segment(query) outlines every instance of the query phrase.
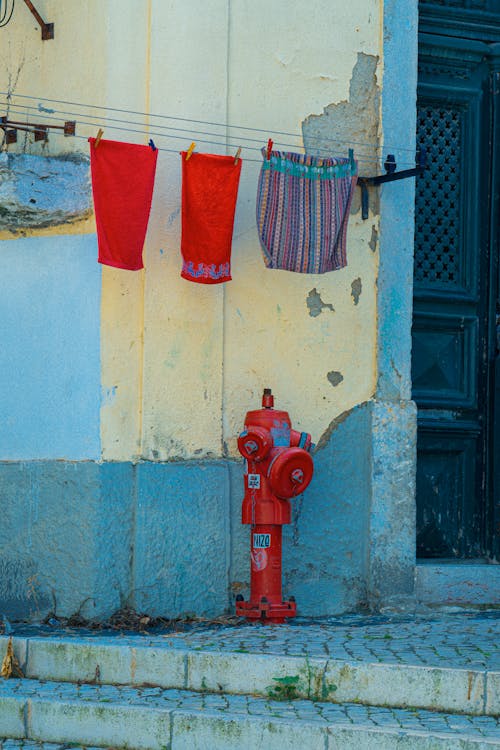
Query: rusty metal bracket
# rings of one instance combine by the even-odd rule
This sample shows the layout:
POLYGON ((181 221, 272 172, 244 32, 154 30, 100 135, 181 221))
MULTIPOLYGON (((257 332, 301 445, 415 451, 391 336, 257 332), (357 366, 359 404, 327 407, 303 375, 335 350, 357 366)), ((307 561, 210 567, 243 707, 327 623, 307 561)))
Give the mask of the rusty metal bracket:
POLYGON ((17 130, 4 128, 5 136, 5 143, 8 145, 12 144, 17 142, 17 130))
POLYGON ((42 40, 49 40, 54 38, 54 23, 46 23, 42 18, 34 6, 31 0, 24 0, 26 5, 33 15, 39 24, 41 28, 41 36, 42 40))
POLYGON ((66 121, 63 125, 41 124, 30 123, 10 120, 7 116, 0 116, 0 129, 3 129, 6 135, 5 142, 9 144, 17 142, 17 131, 30 132, 34 134, 34 140, 37 141, 43 140, 47 142, 49 129, 62 130, 65 136, 74 136, 76 131, 76 121, 66 121))
POLYGON ((418 153, 418 162, 414 168, 400 171, 396 171, 397 165, 394 155, 390 154, 388 155, 384 164, 386 174, 369 177, 358 177, 358 184, 361 190, 362 219, 366 220, 369 216, 369 200, 368 185, 377 185, 407 178, 422 174, 426 167, 427 157, 427 153, 425 149, 420 149, 418 153))

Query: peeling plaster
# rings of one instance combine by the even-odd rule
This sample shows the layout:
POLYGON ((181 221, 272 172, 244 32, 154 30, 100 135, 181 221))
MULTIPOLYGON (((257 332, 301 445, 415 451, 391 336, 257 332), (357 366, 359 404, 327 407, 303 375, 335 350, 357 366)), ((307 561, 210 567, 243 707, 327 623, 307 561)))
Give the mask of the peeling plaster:
POLYGON ((344 379, 343 374, 337 371, 332 371, 327 374, 327 377, 330 383, 335 387, 339 385, 344 379))
POLYGON ((17 230, 53 226, 74 222, 87 217, 91 214, 91 192, 89 170, 89 161, 87 157, 72 155, 49 157, 27 154, 17 154, 1 153, 0 158, 0 230, 17 230))
POLYGON ((353 413, 354 409, 357 409, 365 404, 363 403, 343 412, 332 420, 329 425, 320 437, 316 445, 315 453, 323 449, 330 441, 332 434, 341 424, 347 420, 349 416, 353 413))
POLYGON ((370 249, 374 252, 375 252, 377 248, 378 238, 378 232, 375 226, 376 225, 372 225, 372 231, 371 238, 368 244, 369 244, 370 249))
POLYGON ((351 295, 353 299, 354 304, 357 305, 362 292, 362 282, 360 276, 351 282, 351 295))
MULTIPOLYGON (((302 123, 302 129, 305 149, 307 153, 318 155, 333 153, 347 156, 349 143, 363 143, 361 150, 364 159, 377 156, 379 143, 379 119, 380 91, 376 77, 378 57, 359 52, 353 70, 349 92, 349 100, 330 104, 324 108, 323 115, 309 115, 302 123)), ((378 214, 378 191, 369 187, 371 211, 378 214)), ((360 192, 356 190, 350 213, 357 213, 360 209, 360 192)), ((362 174, 366 172, 362 162, 359 169, 362 174)))
POLYGON ((335 311, 332 304, 323 302, 321 297, 316 288, 315 288, 310 291, 306 300, 306 303, 309 310, 309 315, 312 317, 316 317, 320 315, 324 309, 328 309, 333 312, 335 311))

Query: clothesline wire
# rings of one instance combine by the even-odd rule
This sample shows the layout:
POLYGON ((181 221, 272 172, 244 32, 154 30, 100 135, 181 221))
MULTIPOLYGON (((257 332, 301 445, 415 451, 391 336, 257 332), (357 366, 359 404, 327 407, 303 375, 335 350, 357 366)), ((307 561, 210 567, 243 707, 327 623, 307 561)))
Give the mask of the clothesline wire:
MULTIPOLYGON (((246 136, 230 136, 226 139, 224 134, 176 127, 155 123, 149 126, 168 131, 188 134, 192 137, 196 137, 199 135, 207 135, 234 141, 234 146, 236 147, 243 142, 256 143, 263 144, 262 138, 253 138, 246 136)), ((9 111, 25 114, 25 110, 34 110, 37 114, 38 119, 59 121, 59 117, 55 117, 56 114, 74 118, 77 123, 83 125, 95 125, 91 122, 86 122, 77 118, 92 118, 92 115, 76 113, 63 110, 54 110, 54 115, 42 115, 37 107, 26 105, 6 105, 4 106, 9 106, 9 111)), ((122 123, 133 125, 144 125, 141 123, 119 118, 114 118, 107 116, 99 116, 100 126, 103 127, 103 122, 122 123)), ((279 141, 280 145, 292 148, 298 148, 297 144, 289 143, 279 141)), ((366 156, 367 154, 356 152, 356 158, 366 156)), ((167 137, 182 137, 178 135, 174 136, 165 136, 167 137)), ((247 149, 252 148, 249 146, 243 146, 247 149)), ((260 151, 260 148, 254 149, 260 151)))
MULTIPOLYGON (((156 133, 148 132, 147 134, 143 131, 120 128, 114 128, 114 129, 143 134, 145 135, 159 137, 175 138, 175 136, 170 136, 160 133, 156 133)), ((374 164, 378 165, 378 160, 370 159, 357 158, 358 163, 369 164, 374 164)), ((156 146, 159 151, 164 151, 172 153, 180 153, 180 149, 172 149, 156 146)), ((33 134, 39 132, 39 129, 25 127, 22 132, 30 133, 33 134)), ((256 159, 244 157, 244 162, 262 163, 262 159, 256 159)), ((221 143, 203 140, 200 140, 201 143, 207 143, 219 146, 225 148, 225 144, 221 143)), ((80 139, 87 140, 89 136, 76 134, 70 137, 75 137, 80 139)), ((56 135, 60 136, 65 134, 59 131, 52 131, 49 135, 56 135)), ((259 149, 250 149, 252 150, 259 151, 259 149)), ((248 149, 250 147, 244 147, 248 149)))
MULTIPOLYGON (((161 152, 167 152, 177 154, 179 154, 179 149, 172 149, 163 147, 156 146, 157 150, 161 152)), ((246 162, 252 162, 260 164, 262 163, 262 159, 245 158, 243 161, 246 162)), ((88 136, 80 135, 76 134, 70 138, 75 138, 82 139, 88 142, 88 136)), ((33 129, 26 128, 23 132, 29 133, 33 134, 40 131, 33 129)), ((50 135, 63 136, 65 135, 60 131, 50 132, 50 135)), ((154 133, 150 135, 155 135, 154 133)))
MULTIPOLYGON (((93 104, 89 104, 29 95, 0 91, 0 95, 6 97, 9 102, 14 97, 39 101, 39 110, 42 102, 61 104, 97 110, 101 110, 150 118, 164 119, 226 128, 261 133, 268 136, 277 135, 282 135, 294 138, 303 138, 300 134, 277 130, 270 128, 258 128, 221 122, 215 122, 177 116, 143 112, 139 111, 93 104)), ((367 146, 374 148, 373 144, 367 142, 332 139, 314 136, 309 136, 310 140, 330 141, 348 146, 354 145, 367 146)), ((415 153, 417 148, 397 147, 384 144, 383 148, 388 151, 405 151, 409 153, 415 153)))
MULTIPOLYGON (((179 154, 179 149, 172 149, 161 146, 162 147, 157 146, 158 151, 179 154)), ((260 164, 262 163, 262 159, 255 159, 246 157, 242 160, 246 163, 250 162, 260 164)), ((32 129, 27 128, 21 132, 24 132, 33 134, 40 131, 38 131, 34 128, 32 129)), ((88 140, 88 136, 81 135, 75 134, 73 137, 85 140, 88 140)), ((59 131, 49 133, 53 135, 63 136, 65 134, 59 131)), ((223 143, 218 145, 224 145, 223 143)), ((150 135, 155 135, 154 133, 150 135)), ((160 136, 163 134, 159 134, 160 136)))
MULTIPOLYGON (((156 131, 125 127, 112 124, 111 129, 140 134, 150 137, 152 136, 156 137, 181 140, 183 135, 165 133, 156 131)), ((227 139, 214 141, 202 138, 197 138, 198 142, 225 148, 231 148, 236 149, 239 145, 242 139, 238 140, 234 137, 227 139), (234 144, 229 144, 227 140, 234 140, 234 144)), ((101 120, 110 120, 114 122, 125 122, 129 124, 140 124, 138 123, 129 123, 129 121, 105 117, 96 122, 84 122, 80 120, 75 121, 80 125, 90 127, 104 127, 105 123, 101 120)), ((364 154, 356 155, 356 160, 360 163, 378 165, 380 160, 376 157, 366 158, 368 155, 364 154)), ((60 122, 59 118, 52 115, 46 115, 38 114, 36 119, 60 122)), ((25 106, 11 105, 10 110, 17 114, 24 114, 25 106)), ((193 131, 184 131, 184 129, 170 128, 167 126, 155 125, 151 127, 157 127, 168 130, 179 130, 190 133, 194 135, 193 131)), ((241 148, 261 153, 261 148, 246 145, 241 148)), ((325 148, 319 148, 314 151, 326 153, 331 153, 325 148)), ((297 148, 294 144, 283 143, 279 145, 297 148)), ((260 159, 251 159, 245 158, 246 161, 252 161, 260 163, 260 159)), ((404 164, 400 162, 400 166, 412 165, 410 163, 404 164)), ((35 128, 24 132, 36 132, 35 128)), ((218 134, 206 133, 208 135, 218 136, 218 134)), ((256 139, 249 139, 253 142, 260 142, 256 139)), ((90 115, 82 115, 85 117, 90 117, 90 115)), ((65 113, 69 116, 73 113, 65 113)), ((171 150, 169 149, 159 149, 162 150, 171 150)))

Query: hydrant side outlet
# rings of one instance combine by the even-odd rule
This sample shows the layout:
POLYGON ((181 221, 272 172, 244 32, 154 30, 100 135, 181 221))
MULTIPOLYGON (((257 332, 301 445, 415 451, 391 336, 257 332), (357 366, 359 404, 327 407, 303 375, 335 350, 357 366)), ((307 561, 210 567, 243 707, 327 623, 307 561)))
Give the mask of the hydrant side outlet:
POLYGON ((274 398, 270 389, 264 389, 261 409, 248 412, 245 419, 244 429, 238 439, 238 449, 245 460, 245 493, 242 506, 242 523, 251 525, 250 543, 251 571, 250 601, 238 599, 236 603, 236 614, 245 617, 250 621, 257 620, 266 623, 281 623, 297 614, 295 600, 282 601, 282 526, 291 521, 291 508, 290 499, 302 493, 308 487, 313 475, 313 460, 309 452, 312 448, 311 435, 292 430, 290 418, 287 412, 274 409, 274 398))

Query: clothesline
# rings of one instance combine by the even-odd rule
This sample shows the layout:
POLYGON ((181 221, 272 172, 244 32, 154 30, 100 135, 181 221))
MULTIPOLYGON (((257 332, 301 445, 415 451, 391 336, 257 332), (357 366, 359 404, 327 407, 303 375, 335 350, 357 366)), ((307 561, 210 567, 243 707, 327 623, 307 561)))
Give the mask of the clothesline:
MULTIPOLYGON (((129 128, 118 125, 112 125, 108 127, 105 122, 83 122, 76 120, 77 124, 93 128, 106 127, 107 130, 116 130, 131 133, 137 133, 146 137, 163 138, 171 140, 180 140, 187 144, 187 139, 186 135, 179 135, 155 131, 149 129, 145 130, 134 128, 129 128)), ((240 144, 239 140, 231 144, 228 140, 222 141, 215 141, 204 138, 199 138, 195 131, 186 131, 200 143, 218 146, 226 150, 230 149, 236 151, 240 144)), ((360 163, 378 165, 380 160, 376 157, 366 158, 356 154, 356 160, 360 163)), ((47 120, 50 122, 58 122, 57 118, 39 115, 37 120, 47 120)), ((243 146, 244 149, 260 153, 261 149, 254 146, 243 146)), ((258 164, 262 163, 262 159, 254 159, 244 156, 244 160, 258 164)), ((162 146, 158 148, 161 151, 170 151, 173 153, 179 153, 179 149, 170 149, 162 146)), ((314 151, 325 153, 323 155, 330 155, 329 150, 320 148, 314 151)), ((24 132, 31 133, 37 132, 35 128, 26 127, 24 132)), ((63 135, 63 133, 56 131, 51 131, 50 135, 63 135)), ((23 113, 14 107, 14 113, 19 114, 23 113)), ((76 135, 77 138, 82 138, 87 139, 88 136, 76 135)), ((293 144, 285 144, 280 145, 293 147, 293 144)), ((94 135, 91 131, 89 136, 94 135)))
MULTIPOLYGON (((163 147, 158 146, 155 144, 158 151, 163 152, 173 153, 179 155, 179 149, 174 149, 163 147)), ((244 162, 251 162, 255 163, 260 164, 262 163, 262 159, 245 158, 244 162)), ((72 137, 87 141, 89 136, 85 135, 80 135, 76 134, 72 137)), ((27 128, 22 131, 24 132, 33 134, 40 131, 33 129, 27 128)), ((64 134, 59 131, 54 132, 50 132, 50 136, 64 136, 64 134)), ((156 137, 157 134, 151 132, 147 135, 156 137)), ((133 131, 136 132, 143 132, 141 131, 133 131)))
MULTIPOLYGON (((241 144, 242 139, 231 138, 235 143, 230 143, 228 138, 217 141, 197 136, 201 132, 181 129, 181 133, 189 133, 189 139, 181 134, 175 133, 154 131, 149 128, 145 129, 131 128, 120 125, 109 125, 103 120, 112 120, 116 122, 114 118, 105 118, 96 122, 86 122, 79 120, 74 121, 80 125, 95 128, 102 128, 108 130, 115 130, 142 135, 147 138, 153 137, 184 141, 178 149, 172 149, 164 147, 159 147, 160 151, 176 153, 187 147, 187 140, 196 137, 196 142, 220 147, 226 150, 236 150, 241 144)), ((356 153, 356 160, 361 164, 379 165, 380 159, 376 157, 367 158, 361 154, 356 153)), ((37 121, 59 122, 61 118, 37 114, 37 121)), ((19 108, 11 105, 9 111, 19 116, 24 113, 24 107, 19 108)), ((313 150, 321 155, 330 156, 331 152, 325 148, 317 148, 313 150)), ((261 153, 261 148, 253 146, 243 145, 242 149, 261 153)), ((245 156, 245 162, 261 163, 262 159, 249 158, 245 156)), ((279 142, 281 146, 297 149, 297 145, 279 142)), ((23 132, 32 133, 37 132, 35 128, 26 127, 23 132)), ((75 137, 86 139, 95 133, 89 132, 88 136, 76 135, 75 137)), ((50 135, 62 135, 61 131, 51 131, 50 135)), ((155 126, 168 130, 179 130, 161 126, 155 126)), ((255 142, 263 142, 256 139, 249 139, 255 142)), ((399 162, 400 166, 406 166, 405 163, 399 162)), ((406 165, 413 166, 409 161, 406 165)), ((59 113, 69 115, 72 113, 59 113)), ((117 122, 128 122, 119 120, 117 122)))
MULTIPOLYGON (((200 125, 205 125, 233 130, 247 131, 263 134, 268 137, 279 136, 285 136, 302 140, 303 135, 269 128, 258 128, 223 122, 209 121, 172 115, 166 115, 106 106, 61 100, 0 91, 0 96, 5 96, 9 105, 15 98, 34 100, 38 102, 37 111, 52 114, 56 111, 43 106, 42 102, 54 104, 62 104, 70 106, 138 116, 142 117, 177 121, 200 125)), ((366 146, 372 149, 383 149, 392 152, 406 152, 410 154, 415 154, 416 148, 392 146, 386 144, 378 146, 368 142, 349 140, 319 136, 308 136, 307 141, 330 142, 348 147, 357 146, 366 146)))
MULTIPOLYGON (((244 150, 252 150, 260 153, 263 142, 261 138, 254 138, 239 135, 226 137, 221 133, 214 133, 201 130, 167 126, 156 123, 148 127, 141 123, 123 119, 106 116, 99 117, 99 122, 89 121, 90 115, 71 112, 63 110, 55 110, 55 115, 42 115, 36 107, 24 105, 4 105, 9 107, 9 111, 19 115, 32 116, 27 114, 27 110, 36 112, 37 120, 46 120, 56 122, 60 119, 57 115, 73 118, 77 125, 85 126, 100 127, 113 130, 113 129, 151 135, 150 127, 154 127, 159 135, 171 139, 181 139, 185 133, 188 140, 194 139, 198 142, 237 148, 241 145, 244 150), (141 129, 133 129, 107 123, 123 123, 127 125, 142 125, 141 129), (223 139, 218 141, 208 140, 199 136, 211 136, 223 139), (248 145, 242 145, 246 142, 260 144, 260 147, 248 145), (166 132, 158 133, 158 129, 166 132), (82 117, 87 120, 77 119, 82 117)), ((356 161, 377 164, 381 160, 377 157, 364 158, 369 155, 356 151, 356 161)), ((293 149, 302 148, 296 144, 279 141, 281 146, 293 149)), ((331 154, 328 149, 319 147, 314 150, 331 154)), ((404 165, 411 165, 410 161, 404 165)))

